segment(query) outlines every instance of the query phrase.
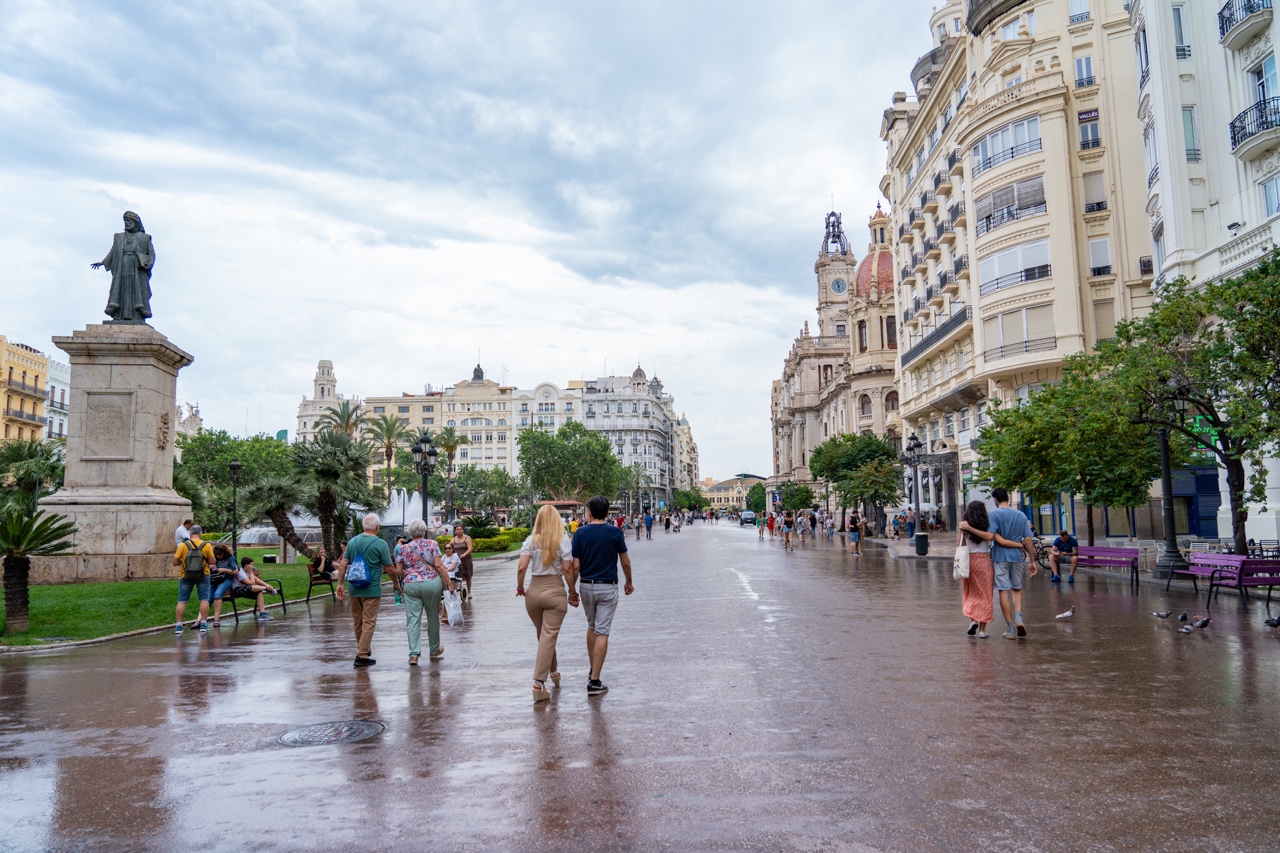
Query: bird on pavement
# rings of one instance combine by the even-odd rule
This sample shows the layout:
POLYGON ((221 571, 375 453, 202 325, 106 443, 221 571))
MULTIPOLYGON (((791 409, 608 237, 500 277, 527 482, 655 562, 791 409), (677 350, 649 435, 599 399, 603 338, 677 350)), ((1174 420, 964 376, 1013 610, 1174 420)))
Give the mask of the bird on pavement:
POLYGON ((1076 611, 1076 605, 1072 605, 1072 607, 1067 611, 1063 613, 1059 614, 1054 618, 1061 620, 1071 619, 1074 615, 1076 611))
POLYGON ((1276 617, 1265 619, 1263 624, 1269 627, 1276 628, 1280 628, 1280 616, 1276 617))
POLYGON ((1208 617, 1199 618, 1198 615, 1192 622, 1192 624, 1195 628, 1206 629, 1212 620, 1208 617))
POLYGON ((1151 615, 1163 620, 1168 618, 1172 615, 1172 611, 1165 611, 1161 612, 1157 611, 1152 611, 1151 615))
POLYGON ((1184 626, 1179 629, 1179 633, 1184 634, 1189 634, 1194 633, 1194 629, 1189 626, 1184 626))
POLYGON ((1178 620, 1179 622, 1184 623, 1188 620, 1188 614, 1185 610, 1179 615, 1178 620))

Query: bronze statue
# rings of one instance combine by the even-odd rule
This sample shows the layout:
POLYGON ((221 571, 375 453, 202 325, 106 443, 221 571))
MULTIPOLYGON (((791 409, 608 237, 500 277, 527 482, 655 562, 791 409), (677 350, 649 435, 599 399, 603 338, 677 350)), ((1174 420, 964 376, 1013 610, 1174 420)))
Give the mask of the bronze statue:
POLYGON ((109 323, 128 324, 144 324, 152 315, 150 304, 151 295, 150 278, 155 259, 155 253, 150 236, 146 234, 138 215, 130 210, 123 214, 125 231, 115 234, 111 250, 101 262, 91 264, 92 269, 106 268, 112 275, 111 289, 105 312, 110 318, 109 323))

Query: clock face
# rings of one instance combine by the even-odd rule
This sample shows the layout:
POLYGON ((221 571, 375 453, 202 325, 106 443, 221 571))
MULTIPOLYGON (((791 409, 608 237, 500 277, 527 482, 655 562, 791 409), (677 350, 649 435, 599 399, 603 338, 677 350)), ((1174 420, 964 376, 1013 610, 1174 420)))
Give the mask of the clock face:
POLYGON ((837 279, 832 282, 831 287, 832 292, 836 294, 842 294, 847 290, 847 285, 845 281, 841 279, 837 279))

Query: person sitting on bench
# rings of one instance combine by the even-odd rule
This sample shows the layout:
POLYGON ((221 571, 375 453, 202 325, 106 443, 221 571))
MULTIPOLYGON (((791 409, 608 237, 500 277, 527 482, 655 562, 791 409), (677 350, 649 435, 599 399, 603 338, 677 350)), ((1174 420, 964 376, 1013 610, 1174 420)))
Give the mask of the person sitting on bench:
POLYGON ((224 595, 236 584, 238 572, 235 560, 230 550, 226 545, 218 544, 213 547, 215 559, 215 564, 211 571, 210 582, 212 587, 213 617, 210 624, 214 627, 219 627, 224 595))
POLYGON ((336 576, 336 572, 331 560, 327 559, 323 548, 320 548, 310 564, 310 574, 313 582, 325 582, 332 581, 336 576))
POLYGON ((1069 568, 1068 583, 1073 584, 1079 557, 1079 547, 1078 540, 1067 530, 1062 530, 1059 537, 1053 541, 1051 548, 1051 582, 1060 582, 1060 563, 1069 559, 1069 568))
POLYGON ((265 611, 264 593, 276 594, 276 590, 259 577, 252 558, 246 557, 242 561, 237 574, 237 581, 231 590, 232 596, 238 598, 255 599, 255 618, 259 621, 269 621, 273 618, 265 611))

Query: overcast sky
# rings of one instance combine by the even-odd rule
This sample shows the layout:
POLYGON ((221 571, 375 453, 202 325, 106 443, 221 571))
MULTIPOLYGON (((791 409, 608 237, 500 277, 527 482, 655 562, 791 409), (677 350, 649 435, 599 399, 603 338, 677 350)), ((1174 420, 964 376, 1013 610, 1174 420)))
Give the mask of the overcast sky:
POLYGON ((48 339, 102 320, 109 275, 87 267, 106 254, 125 208, 138 211, 156 246, 152 325, 196 357, 179 379, 179 400, 198 402, 207 425, 240 434, 290 429, 319 359, 333 359, 341 394, 391 394, 468 379, 478 356, 490 377, 522 386, 632 371, 637 361, 661 378, 693 425, 705 476, 770 472, 769 388, 800 325, 815 318, 814 262, 832 195, 859 257, 884 164, 879 117, 928 45, 927 2, 740 2, 228 2, 138 3, 0 1, 0 210, 3 214, 0 332, 64 358, 48 339))

